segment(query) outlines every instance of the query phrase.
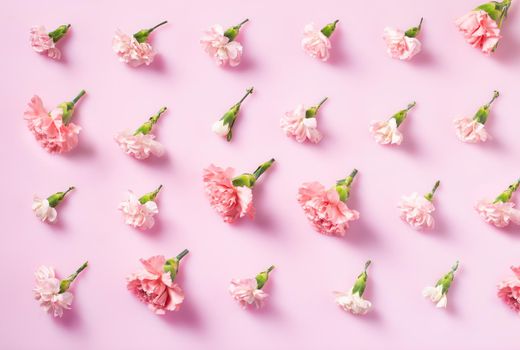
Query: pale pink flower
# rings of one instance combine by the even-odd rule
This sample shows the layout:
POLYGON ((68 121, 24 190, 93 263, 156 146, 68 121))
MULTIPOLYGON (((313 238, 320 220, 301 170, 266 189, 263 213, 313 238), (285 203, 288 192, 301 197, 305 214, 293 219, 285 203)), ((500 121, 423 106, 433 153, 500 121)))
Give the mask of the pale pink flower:
POLYGON ((234 169, 229 167, 225 169, 212 165, 211 164, 208 168, 204 169, 203 179, 204 183, 205 191, 209 198, 211 206, 220 214, 225 222, 231 223, 247 215, 252 219, 254 215, 253 198, 252 189, 246 186, 241 186, 235 187, 232 182, 234 169))
POLYGON ((351 209, 341 200, 335 188, 327 190, 324 186, 317 182, 304 183, 299 189, 298 201, 302 207, 308 219, 316 230, 320 233, 327 235, 331 235, 344 236, 346 231, 349 227, 349 221, 353 221, 359 219, 359 212, 351 209))
POLYGON ((423 297, 430 299, 431 302, 435 303, 437 308, 446 308, 447 304, 447 293, 443 292, 443 286, 444 285, 440 284, 434 287, 432 286, 425 287, 422 292, 423 297))
POLYGON ((415 192, 410 195, 402 197, 398 205, 400 212, 400 218, 415 229, 421 229, 432 228, 434 225, 434 219, 432 214, 435 208, 432 202, 415 192))
POLYGON ((458 27, 459 31, 463 33, 465 40, 472 46, 479 49, 484 53, 489 55, 493 52, 498 43, 501 38, 500 29, 495 21, 490 17, 488 13, 482 10, 474 10, 461 17, 455 21, 456 26, 458 27))
POLYGON ((80 127, 71 122, 65 125, 63 121, 63 109, 60 107, 55 108, 49 114, 45 109, 40 98, 35 95, 29 104, 29 109, 24 113, 25 119, 28 123, 28 127, 42 147, 51 153, 64 153, 69 151, 76 147, 78 143, 78 135, 81 129, 80 127))
POLYGON ((331 48, 331 43, 328 37, 323 34, 320 29, 316 27, 314 23, 308 23, 304 29, 303 38, 301 43, 302 47, 307 54, 322 61, 327 61, 330 55, 329 51, 331 48))
POLYGON ((200 40, 200 42, 205 52, 211 56, 219 66, 224 66, 228 64, 232 67, 238 66, 241 61, 243 50, 243 48, 241 44, 235 40, 231 41, 223 34, 225 33, 224 28, 220 25, 214 25, 208 30, 206 30, 200 40))
POLYGON ((307 139, 313 143, 318 143, 323 137, 317 129, 317 117, 306 118, 306 108, 300 104, 294 110, 286 112, 280 121, 280 126, 287 136, 292 137, 298 142, 302 143, 307 139))
POLYGON ((117 29, 112 42, 112 47, 115 53, 118 55, 121 62, 127 63, 134 67, 140 66, 141 64, 150 65, 153 61, 156 53, 148 42, 139 43, 134 36, 131 36, 117 29))
POLYGON ((30 29, 30 43, 33 50, 39 53, 45 53, 51 58, 58 60, 61 58, 61 53, 59 49, 55 47, 55 44, 53 40, 48 34, 43 26, 35 26, 30 29))
POLYGON ((500 228, 508 226, 510 222, 512 222, 517 225, 520 225, 520 210, 514 208, 516 203, 510 202, 502 202, 500 201, 494 202, 486 200, 481 200, 476 203, 475 209, 486 222, 494 225, 500 228))
POLYGON ((406 36, 404 31, 388 27, 384 29, 383 38, 387 46, 387 52, 392 58, 396 58, 402 60, 410 60, 414 56, 420 52, 421 48, 421 42, 416 38, 406 36))
POLYGON ((138 197, 130 190, 128 190, 128 198, 120 203, 118 209, 124 214, 125 223, 135 228, 138 228, 143 230, 153 228, 155 221, 154 216, 159 213, 158 207, 155 201, 151 200, 143 204, 140 202, 138 197))
POLYGON ((32 209, 36 216, 43 222, 47 221, 51 223, 55 222, 57 218, 57 213, 56 209, 50 206, 48 200, 37 197, 39 196, 34 196, 32 205, 32 209))
POLYGON ((135 134, 127 130, 119 133, 115 136, 115 140, 123 151, 127 154, 136 158, 140 160, 148 158, 152 154, 159 157, 164 154, 164 146, 160 143, 155 140, 155 135, 151 134, 143 134, 141 133, 135 134))
POLYGON ((512 309, 516 312, 520 314, 520 267, 516 267, 512 266, 511 268, 514 273, 514 276, 499 283, 498 288, 498 296, 512 309))
POLYGON ((461 141, 469 143, 473 143, 484 142, 491 138, 489 134, 485 128, 485 125, 479 122, 473 118, 459 118, 454 121, 457 136, 461 141))
POLYGON ((145 259, 140 259, 141 263, 143 264, 144 268, 129 276, 127 280, 127 289, 141 301, 147 304, 150 309, 157 314, 162 315, 167 311, 178 311, 184 299, 184 294, 180 286, 172 281, 171 273, 163 271, 166 261, 164 256, 160 255, 145 259))
POLYGON ((35 273, 36 282, 36 286, 34 289, 34 297, 45 311, 52 313, 54 317, 62 317, 64 309, 70 309, 73 299, 73 293, 66 291, 60 294, 60 280, 56 278, 54 269, 52 267, 40 266, 35 273))
POLYGON ((372 305, 371 302, 365 299, 357 293, 353 293, 350 291, 346 292, 333 292, 336 296, 335 301, 342 309, 355 315, 365 315, 370 309, 372 305))
POLYGON ((244 279, 232 279, 229 287, 229 291, 233 298, 239 303, 241 307, 245 309, 250 305, 255 305, 257 309, 262 307, 266 298, 268 297, 268 294, 261 289, 256 288, 258 287, 256 279, 252 278, 248 278, 244 279))
POLYGON ((377 143, 382 144, 395 144, 400 145, 403 139, 403 135, 398 129, 397 122, 395 118, 391 118, 387 121, 372 121, 369 130, 372 134, 377 143))

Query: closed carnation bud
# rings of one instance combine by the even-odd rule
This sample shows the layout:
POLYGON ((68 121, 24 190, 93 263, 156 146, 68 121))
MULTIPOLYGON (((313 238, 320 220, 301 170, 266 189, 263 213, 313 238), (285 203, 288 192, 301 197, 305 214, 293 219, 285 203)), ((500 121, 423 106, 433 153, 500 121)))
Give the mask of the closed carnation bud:
POLYGON ((224 124, 224 120, 219 120, 212 124, 212 131, 216 134, 222 137, 226 137, 230 130, 229 124, 224 124))

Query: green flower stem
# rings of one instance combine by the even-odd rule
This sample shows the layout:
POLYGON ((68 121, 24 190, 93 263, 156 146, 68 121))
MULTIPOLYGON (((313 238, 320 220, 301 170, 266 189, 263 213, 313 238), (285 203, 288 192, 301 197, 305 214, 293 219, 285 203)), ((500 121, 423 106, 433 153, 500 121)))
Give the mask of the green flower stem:
POLYGON ((503 192, 495 199, 494 203, 501 202, 505 202, 503 203, 510 201, 511 198, 514 192, 517 191, 520 186, 520 179, 519 179, 514 183, 512 184, 503 192))
POLYGON ((164 186, 161 184, 156 190, 148 193, 147 193, 138 199, 141 204, 145 204, 146 202, 155 200, 155 199, 162 188, 164 186))
POLYGON ((135 131, 134 135, 141 134, 145 135, 150 133, 152 130, 154 125, 157 123, 159 119, 162 115, 167 109, 167 107, 162 107, 158 112, 149 118, 149 120, 144 123, 135 131))
POLYGON ((416 37, 420 33, 421 27, 422 29, 423 18, 421 18, 418 26, 417 27, 413 27, 409 29, 405 32, 405 36, 412 38, 416 37))
POLYGON ((169 22, 165 21, 164 21, 160 23, 151 28, 147 29, 143 29, 139 31, 133 35, 136 40, 140 43, 146 42, 148 38, 148 37, 154 30, 163 25, 169 22))
POLYGON ((239 106, 240 106, 245 99, 251 94, 253 93, 254 89, 254 87, 251 87, 246 90, 246 94, 235 104, 239 106))
POLYGON ((162 22, 147 30, 151 33, 152 32, 159 27, 163 25, 168 23, 169 22, 165 20, 165 21, 162 22))
POLYGON ((473 119, 482 124, 485 124, 487 121, 490 109, 493 102, 500 96, 499 92, 495 90, 493 93, 493 96, 491 100, 486 104, 479 108, 479 109, 475 114, 474 118, 473 119))
POLYGON ((354 179, 358 172, 357 168, 353 170, 349 176, 348 176, 344 179, 337 181, 335 188, 339 195, 341 201, 346 202, 348 199, 350 195, 351 186, 354 179))
POLYGON ((427 193, 424 197, 429 201, 431 202, 433 199, 434 195, 440 184, 440 181, 436 181, 433 188, 432 188, 431 192, 427 193))
POLYGON ((360 297, 361 296, 362 296, 365 290, 368 277, 367 270, 371 263, 371 260, 369 260, 365 263, 365 267, 363 272, 358 276, 354 285, 352 289, 352 295, 358 293, 360 297))
POLYGON ((457 260, 455 264, 451 267, 451 270, 440 279, 439 280, 436 285, 437 286, 441 285, 442 287, 442 294, 446 294, 448 291, 454 278, 454 275, 457 270, 459 266, 459 261, 457 260))
POLYGON ((183 251, 176 256, 176 260, 179 261, 189 253, 189 250, 188 249, 184 249, 183 251))
POLYGON ((75 105, 81 98, 83 96, 87 93, 86 92, 85 90, 81 90, 79 94, 72 100, 72 104, 74 104, 75 105))
POLYGON ((184 257, 189 253, 189 249, 184 249, 183 251, 178 254, 175 258, 168 259, 163 267, 163 271, 167 273, 170 273, 170 275, 172 282, 173 282, 178 272, 180 260, 184 257))
POLYGON ((270 272, 276 267, 273 265, 271 265, 268 269, 258 274, 255 278, 257 282, 257 289, 262 289, 268 280, 270 272))
POLYGON ((225 36, 230 40, 228 41, 233 41, 237 36, 243 24, 244 24, 249 21, 249 19, 245 19, 240 23, 239 24, 229 28, 224 32, 224 36, 225 36))
POLYGON ((333 22, 328 24, 324 27, 321 30, 321 31, 326 37, 330 38, 330 37, 336 28, 336 26, 339 21, 340 20, 336 20, 333 22))
POLYGON ((396 121, 397 126, 399 127, 406 118, 407 117, 407 113, 416 105, 416 102, 415 101, 409 104, 408 104, 407 108, 402 110, 398 112, 393 116, 390 118, 394 118, 396 121))
POLYGON ((263 173, 272 166, 272 165, 275 161, 275 159, 273 158, 266 162, 265 162, 258 167, 253 173, 254 176, 257 181, 263 173))
POLYGON ((66 191, 62 192, 58 192, 52 195, 47 198, 48 201, 50 206, 54 208, 55 207, 62 201, 69 192, 75 189, 75 187, 71 186, 66 191))
POLYGON ((71 275, 66 279, 61 281, 60 284, 60 289, 59 293, 63 293, 67 291, 70 287, 71 284, 76 278, 88 265, 88 261, 87 261, 81 265, 76 271, 76 272, 71 275))

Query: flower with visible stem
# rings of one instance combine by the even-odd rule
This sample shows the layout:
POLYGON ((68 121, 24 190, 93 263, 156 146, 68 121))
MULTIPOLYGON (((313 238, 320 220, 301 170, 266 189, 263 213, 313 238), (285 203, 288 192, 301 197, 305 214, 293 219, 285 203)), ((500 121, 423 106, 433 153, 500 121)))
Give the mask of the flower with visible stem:
POLYGON ((401 133, 398 129, 400 125, 404 122, 409 112, 416 105, 415 101, 407 105, 406 109, 401 110, 394 114, 391 118, 386 121, 373 121, 371 122, 369 130, 372 134, 376 142, 380 144, 393 144, 400 145, 404 136, 401 133))
POLYGON ((133 227, 143 230, 152 228, 154 226, 155 222, 154 216, 159 213, 157 204, 155 200, 163 185, 160 185, 158 188, 151 192, 145 194, 138 198, 132 191, 128 190, 128 198, 121 202, 118 209, 124 214, 125 223, 133 227))
POLYGON ((318 111, 322 105, 329 98, 325 97, 316 105, 306 108, 300 104, 295 109, 285 113, 279 122, 282 129, 288 137, 293 137, 298 142, 302 143, 307 139, 313 143, 317 143, 321 140, 322 136, 317 129, 317 115, 318 111))
POLYGON ((337 24, 340 20, 336 20, 326 25, 320 30, 312 23, 307 24, 304 29, 304 35, 301 44, 304 51, 310 56, 318 59, 322 61, 327 61, 330 56, 329 50, 331 49, 331 45, 330 38, 334 32, 337 24))
POLYGON ((447 294, 452 283, 454 279, 455 273, 459 266, 459 261, 456 261, 449 272, 439 279, 434 287, 429 286, 423 289, 422 293, 424 298, 428 298, 434 303, 436 303, 436 307, 441 308, 446 308, 447 304, 447 294))
POLYGON ((39 53, 45 53, 49 57, 58 60, 61 58, 61 51, 56 47, 56 43, 60 40, 66 35, 71 25, 69 24, 59 26, 57 29, 47 33, 44 26, 35 26, 30 29, 30 43, 33 50, 39 53))
POLYGON ((488 118, 492 103, 500 96, 499 92, 495 90, 490 101, 484 105, 480 107, 472 118, 465 117, 456 119, 454 121, 457 136, 462 142, 473 143, 484 142, 491 138, 491 137, 485 128, 485 124, 488 118))
POLYGON ((57 212, 56 208, 61 202, 69 192, 75 189, 74 187, 69 187, 66 191, 62 192, 57 192, 50 196, 45 199, 41 198, 37 196, 34 196, 32 205, 32 209, 36 216, 43 222, 47 221, 50 223, 54 223, 57 218, 57 212))
POLYGON ((243 52, 243 46, 236 40, 241 28, 250 19, 245 19, 240 23, 225 30, 221 25, 214 25, 209 29, 205 31, 200 41, 201 44, 205 52, 220 66, 224 66, 228 64, 232 67, 238 66, 240 64, 243 52))
POLYGON ((227 142, 231 141, 233 133, 232 130, 235 122, 238 116, 241 106, 244 101, 249 95, 253 93, 254 89, 253 87, 249 87, 246 91, 242 98, 235 104, 217 121, 212 125, 212 129, 218 136, 226 137, 227 142))
POLYGON ((335 300, 338 305, 344 310, 356 315, 363 315, 367 313, 370 309, 372 305, 371 302, 363 298, 364 291, 365 291, 368 278, 367 270, 371 263, 371 260, 368 260, 365 264, 364 271, 360 274, 358 276, 353 286, 349 291, 345 292, 334 292, 336 296, 335 300))
POLYGON ((275 267, 272 265, 267 269, 257 274, 255 278, 236 279, 232 279, 229 287, 229 291, 234 300, 238 302, 241 307, 245 309, 250 305, 255 305, 257 309, 262 307, 268 295, 263 289, 269 278, 270 274, 275 267))
POLYGON ((515 203, 511 201, 514 192, 517 191, 520 186, 520 179, 517 180, 496 197, 494 201, 486 200, 481 200, 477 202, 475 209, 486 222, 500 228, 508 226, 511 221, 516 225, 520 225, 520 210, 513 208, 515 207, 515 203))
POLYGON ((419 25, 411 28, 403 32, 403 31, 395 28, 387 27, 384 30, 383 38, 387 46, 387 51, 390 56, 401 60, 409 60, 420 52, 421 48, 421 42, 417 38, 422 28, 423 18, 421 18, 419 25))
POLYGON ((421 196, 416 192, 415 192, 408 196, 402 196, 402 197, 398 205, 400 212, 400 218, 415 229, 419 230, 432 228, 434 225, 434 219, 432 214, 435 208, 432 202, 435 193, 441 182, 437 181, 430 192, 423 196, 421 196))

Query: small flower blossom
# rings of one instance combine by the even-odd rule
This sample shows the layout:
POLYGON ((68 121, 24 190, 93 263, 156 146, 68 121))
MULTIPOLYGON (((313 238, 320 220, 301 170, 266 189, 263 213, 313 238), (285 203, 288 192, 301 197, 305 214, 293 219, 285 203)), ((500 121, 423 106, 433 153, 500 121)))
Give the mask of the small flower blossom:
POLYGON ((112 41, 112 46, 113 50, 118 56, 120 61, 128 64, 134 67, 144 64, 148 66, 152 63, 155 57, 156 53, 152 47, 148 42, 149 35, 160 26, 166 24, 168 21, 164 21, 149 29, 143 29, 131 36, 119 30, 116 31, 112 41))
POLYGON ((517 313, 520 314, 520 267, 516 267, 512 266, 511 269, 515 275, 503 281, 498 284, 498 297, 504 301, 509 307, 517 313))
POLYGON ((412 227, 417 230, 433 228, 434 224, 434 219, 432 214, 435 208, 432 202, 435 192, 441 182, 437 181, 431 192, 430 192, 424 196, 420 196, 417 192, 415 192, 408 196, 403 196, 400 201, 398 207, 400 211, 400 218, 412 227))
POLYGON ((452 282, 453 282, 455 272, 457 271, 459 264, 458 260, 455 265, 451 269, 451 270, 440 279, 438 281, 435 286, 429 286, 424 288, 422 292, 423 297, 430 299, 434 303, 435 303, 437 308, 446 308, 447 304, 447 294, 452 282))
POLYGON ((517 225, 520 225, 520 210, 514 208, 516 204, 510 201, 513 194, 518 188, 520 185, 520 179, 519 179, 498 196, 494 201, 484 200, 479 200, 474 208, 486 222, 500 228, 506 227, 511 222, 517 225))
POLYGON ((174 258, 166 260, 164 256, 160 255, 145 259, 140 260, 144 268, 139 270, 128 277, 127 282, 127 289, 142 302, 148 305, 148 308, 158 315, 163 315, 168 311, 178 311, 184 299, 184 293, 180 286, 174 282, 178 272, 180 260, 189 253, 186 249, 174 258))
POLYGON ((162 156, 164 153, 164 146, 155 140, 155 136, 151 132, 153 127, 157 122, 162 114, 166 111, 167 107, 162 107, 158 113, 149 118, 149 120, 143 124, 133 133, 127 130, 118 133, 114 138, 119 147, 127 154, 139 160, 146 159, 152 154, 158 157, 162 156))
POLYGON ((206 30, 200 40, 201 46, 208 55, 213 58, 217 65, 222 66, 226 66, 228 63, 230 67, 235 67, 240 64, 243 52, 243 48, 241 44, 235 40, 238 35, 243 24, 249 21, 247 19, 235 26, 231 27, 226 30, 220 25, 213 25, 210 29, 206 30))
POLYGON ((251 174, 246 173, 233 178, 234 168, 229 168, 223 169, 217 166, 211 165, 204 170, 203 179, 205 191, 210 201, 211 207, 216 210, 226 223, 233 223, 238 219, 247 216, 253 220, 254 217, 253 195, 252 190, 258 178, 273 164, 274 158, 262 164, 251 174))
POLYGON ((493 98, 486 104, 480 107, 473 118, 459 118, 454 120, 457 136, 462 142, 473 143, 484 142, 491 138, 491 137, 485 128, 485 124, 487 121, 491 105, 499 95, 499 91, 494 91, 493 98))
POLYGON ((149 229, 153 227, 155 223, 154 216, 159 213, 158 207, 155 199, 162 187, 162 184, 154 191, 146 194, 138 198, 132 191, 128 190, 128 198, 121 202, 118 209, 124 214, 125 223, 133 227, 143 230, 149 229))
POLYGON ((389 120, 385 121, 373 121, 371 122, 369 130, 372 134, 376 142, 380 144, 393 144, 400 145, 403 139, 403 135, 401 133, 398 128, 406 118, 409 111, 411 109, 415 106, 415 102, 410 103, 406 109, 400 111, 393 115, 389 120))
POLYGON ((34 196, 32 205, 32 209, 35 215, 43 222, 55 223, 57 216, 57 212, 56 208, 59 203, 63 200, 68 193, 74 189, 74 187, 70 187, 64 192, 58 192, 52 195, 45 199, 41 198, 37 196, 34 196))
POLYGON ((235 104, 218 120, 212 125, 212 131, 216 134, 221 137, 225 137, 228 142, 231 141, 233 134, 233 127, 238 116, 241 106, 244 101, 249 95, 253 93, 254 89, 253 87, 246 89, 246 94, 235 104))
POLYGON ((362 297, 365 290, 368 277, 367 271, 368 267, 371 263, 370 260, 366 262, 364 271, 358 276, 354 285, 351 290, 344 292, 333 292, 336 296, 335 300, 338 305, 345 311, 349 312, 355 315, 363 315, 367 313, 370 309, 372 305, 370 301, 367 300, 362 297))
POLYGON ((420 24, 416 27, 411 28, 404 32, 404 31, 398 29, 387 27, 384 30, 383 38, 387 46, 387 51, 390 57, 402 60, 409 60, 421 51, 421 42, 417 38, 418 35, 421 29, 423 19, 421 18, 420 24))
POLYGON ((45 312, 51 313, 55 317, 62 317, 64 309, 71 309, 71 305, 73 300, 73 294, 68 291, 71 284, 79 274, 87 267, 88 263, 86 261, 77 271, 66 279, 61 281, 57 278, 53 268, 43 265, 39 267, 35 273, 36 285, 34 289, 34 296, 36 300, 45 312))
POLYGON ((235 301, 237 301, 242 308, 245 309, 250 305, 255 305, 257 309, 262 308, 268 295, 263 289, 269 277, 270 272, 274 269, 274 266, 270 266, 267 270, 260 273, 254 278, 236 279, 232 279, 229 288, 229 292, 235 301))
POLYGON ((301 44, 304 51, 310 56, 314 58, 318 59, 322 61, 327 61, 330 56, 329 50, 331 49, 331 43, 329 39, 336 28, 336 24, 339 22, 337 20, 333 22, 328 24, 320 30, 316 27, 314 23, 310 23, 306 25, 304 29, 303 38, 301 44))
POLYGON ((302 143, 307 139, 313 143, 318 143, 322 137, 321 133, 317 129, 317 113, 322 104, 328 99, 324 98, 319 104, 306 109, 303 105, 298 105, 294 110, 286 112, 280 121, 280 125, 285 134, 289 137, 294 138, 297 142, 302 143))
POLYGON ((305 183, 299 188, 298 197, 298 201, 304 211, 307 218, 316 231, 322 234, 337 236, 344 236, 349 226, 349 222, 359 219, 359 212, 348 207, 345 203, 349 196, 352 182, 357 173, 356 169, 345 179, 339 180, 335 186, 327 190, 324 186, 317 182, 305 183))
POLYGON ((55 30, 49 33, 46 32, 45 27, 41 26, 35 26, 30 29, 30 44, 34 51, 40 53, 46 54, 50 58, 58 60, 61 58, 61 51, 56 47, 56 43, 65 36, 70 27, 70 24, 66 25, 62 25, 55 30))
POLYGON ((79 95, 70 102, 63 102, 50 112, 45 109, 39 96, 34 95, 29 104, 29 108, 24 114, 24 118, 27 122, 28 127, 41 147, 51 153, 65 153, 70 151, 76 147, 78 143, 78 134, 82 128, 71 122, 75 107, 80 98, 86 93, 82 90, 79 95))

